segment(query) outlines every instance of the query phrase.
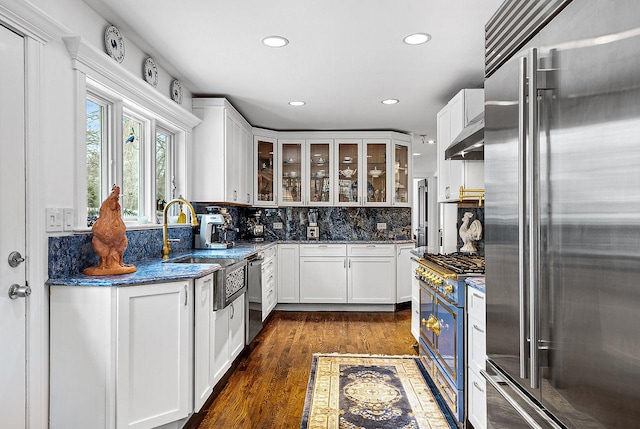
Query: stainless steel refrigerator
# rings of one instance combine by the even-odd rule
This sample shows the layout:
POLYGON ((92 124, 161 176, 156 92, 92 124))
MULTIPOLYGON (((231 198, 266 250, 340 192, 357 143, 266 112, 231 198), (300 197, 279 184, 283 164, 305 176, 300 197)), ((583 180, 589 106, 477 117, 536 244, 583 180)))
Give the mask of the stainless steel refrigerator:
POLYGON ((485 184, 486 188, 485 237, 487 312, 487 369, 483 374, 486 380, 488 427, 512 429, 522 427, 623 428, 640 427, 640 4, 637 0, 507 1, 487 24, 485 100, 485 184))

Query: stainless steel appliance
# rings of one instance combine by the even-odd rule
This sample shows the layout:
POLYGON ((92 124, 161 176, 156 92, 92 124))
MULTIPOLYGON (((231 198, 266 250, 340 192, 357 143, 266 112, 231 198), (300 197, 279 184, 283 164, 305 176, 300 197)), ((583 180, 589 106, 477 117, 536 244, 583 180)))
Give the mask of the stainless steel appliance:
POLYGON ((437 178, 432 176, 425 179, 419 180, 417 184, 417 211, 417 219, 415 232, 416 244, 417 247, 427 246, 430 252, 437 252, 439 247, 438 238, 438 217, 437 188, 437 178))
POLYGON ((249 345, 262 329, 262 263, 264 259, 260 253, 250 257, 247 262, 248 272, 248 283, 246 299, 246 306, 247 310, 246 317, 246 344, 249 345))
POLYGON ((245 259, 187 256, 169 261, 172 263, 196 263, 219 264, 222 268, 214 273, 213 298, 213 311, 225 308, 238 297, 247 291, 247 263, 245 259))
POLYGON ((227 239, 227 234, 229 230, 233 228, 233 223, 232 218, 225 208, 213 207, 207 207, 209 213, 197 215, 200 229, 198 235, 194 237, 194 247, 200 249, 223 249, 233 247, 233 242, 227 239))
POLYGON ((594 428, 637 428, 640 416, 640 331, 636 328, 640 301, 640 108, 640 2, 627 0, 535 1, 508 0, 486 25, 487 76, 485 84, 485 185, 486 189, 485 234, 487 318, 487 367, 488 427, 500 428, 541 427, 594 428))
POLYGON ((264 241, 264 226, 261 222, 261 216, 262 212, 261 210, 257 210, 247 218, 247 234, 248 238, 252 240, 257 242, 264 241))
POLYGON ((420 354, 424 365, 458 423, 463 426, 465 419, 465 397, 464 393, 465 377, 464 328, 465 318, 465 279, 470 275, 482 275, 484 271, 484 256, 472 256, 465 254, 433 254, 425 253, 422 258, 415 259, 418 263, 415 273, 420 285, 420 313, 421 323, 419 344, 420 354))

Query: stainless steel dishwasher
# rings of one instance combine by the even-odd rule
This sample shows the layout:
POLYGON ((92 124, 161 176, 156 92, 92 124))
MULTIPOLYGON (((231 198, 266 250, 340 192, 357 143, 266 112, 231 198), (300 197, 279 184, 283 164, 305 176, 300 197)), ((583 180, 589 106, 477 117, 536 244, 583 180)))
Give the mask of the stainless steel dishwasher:
POLYGON ((248 258, 247 262, 248 268, 248 284, 246 298, 246 344, 249 345, 262 329, 262 266, 263 256, 261 252, 248 258))

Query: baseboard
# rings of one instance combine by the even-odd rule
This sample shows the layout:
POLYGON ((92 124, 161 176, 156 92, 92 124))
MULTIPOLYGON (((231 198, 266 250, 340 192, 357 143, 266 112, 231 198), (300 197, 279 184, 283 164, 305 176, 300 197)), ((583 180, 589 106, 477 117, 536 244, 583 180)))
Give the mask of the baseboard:
POLYGON ((286 311, 327 311, 338 312, 342 311, 353 312, 395 312, 395 304, 277 304, 275 310, 286 311))

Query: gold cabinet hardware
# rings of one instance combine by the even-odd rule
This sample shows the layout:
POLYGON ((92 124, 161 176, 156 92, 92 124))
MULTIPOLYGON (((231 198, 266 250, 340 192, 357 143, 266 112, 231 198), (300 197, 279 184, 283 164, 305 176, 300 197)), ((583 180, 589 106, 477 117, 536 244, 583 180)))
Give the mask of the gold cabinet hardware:
POLYGON ((425 322, 423 318, 423 324, 425 324, 427 329, 428 330, 432 330, 438 337, 440 334, 440 324, 437 318, 432 314, 430 314, 428 320, 425 322))

